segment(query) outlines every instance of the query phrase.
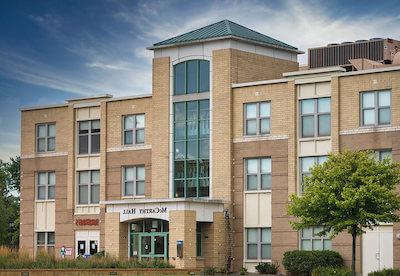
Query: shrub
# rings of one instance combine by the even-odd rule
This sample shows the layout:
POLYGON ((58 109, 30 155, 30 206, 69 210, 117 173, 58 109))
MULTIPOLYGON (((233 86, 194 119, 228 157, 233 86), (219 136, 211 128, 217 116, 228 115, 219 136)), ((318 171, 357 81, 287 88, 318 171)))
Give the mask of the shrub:
POLYGON ((376 271, 372 272, 367 275, 369 276, 400 276, 400 270, 398 269, 382 269, 384 270, 376 271))
POLYGON ((292 251, 288 251, 284 253, 283 261, 282 262, 286 270, 296 275, 310 275, 313 270, 319 267, 339 267, 343 266, 343 260, 339 253, 332 251, 328 250, 318 251, 305 251, 296 250, 292 251))
POLYGON ((217 273, 217 269, 214 267, 208 267, 204 269, 204 274, 207 275, 213 275, 217 273))
POLYGON ((279 266, 278 264, 268 263, 259 263, 255 268, 259 273, 264 274, 277 274, 279 266))
POLYGON ((240 270, 240 275, 246 275, 248 270, 247 269, 246 267, 241 267, 240 270))
POLYGON ((351 272, 348 268, 342 267, 321 267, 314 269, 312 272, 312 276, 333 276, 331 275, 340 276, 351 276, 351 272))

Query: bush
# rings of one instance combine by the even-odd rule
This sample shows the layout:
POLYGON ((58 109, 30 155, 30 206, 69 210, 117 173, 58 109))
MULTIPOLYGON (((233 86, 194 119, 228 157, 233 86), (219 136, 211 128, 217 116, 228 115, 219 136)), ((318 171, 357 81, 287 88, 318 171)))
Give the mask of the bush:
POLYGON ((383 270, 372 272, 367 275, 369 276, 400 276, 400 270, 398 269, 383 269, 383 270))
POLYGON ((241 267, 240 270, 240 275, 246 275, 248 270, 247 269, 246 267, 241 267))
POLYGON ((314 269, 312 272, 312 276, 329 276, 333 275, 338 276, 351 276, 351 272, 348 268, 342 267, 321 267, 314 269))
POLYGON ((278 264, 268 263, 260 263, 254 268, 261 274, 277 274, 279 266, 278 264))
POLYGON ((318 251, 305 251, 295 250, 293 251, 288 251, 284 253, 283 261, 282 262, 286 270, 290 272, 295 275, 310 275, 313 270, 319 267, 343 267, 343 260, 339 253, 332 251, 328 250, 318 251))
POLYGON ((214 267, 208 267, 204 269, 204 274, 207 275, 213 275, 217 273, 217 269, 214 267))

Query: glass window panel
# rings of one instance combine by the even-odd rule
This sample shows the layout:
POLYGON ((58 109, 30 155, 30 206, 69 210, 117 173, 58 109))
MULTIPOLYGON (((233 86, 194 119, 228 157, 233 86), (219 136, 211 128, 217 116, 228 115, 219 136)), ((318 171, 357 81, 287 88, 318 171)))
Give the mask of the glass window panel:
POLYGON ((96 204, 99 203, 99 199, 100 185, 99 185, 95 184, 97 185, 92 185, 91 188, 91 202, 92 204, 96 204))
POLYGON ((55 124, 49 124, 48 127, 48 136, 51 137, 55 137, 56 133, 55 132, 55 124))
POLYGON ((136 133, 136 144, 140 144, 144 143, 145 137, 145 130, 143 129, 139 129, 141 130, 137 130, 136 133))
POLYGON ((39 200, 43 200, 46 199, 46 187, 44 186, 39 186, 38 189, 38 193, 37 197, 39 200))
POLYGON ((37 144, 38 150, 37 148, 38 152, 44 152, 46 149, 46 143, 45 138, 40 138, 37 140, 38 146, 37 144))
POLYGON ((48 179, 49 177, 48 181, 49 185, 55 185, 55 173, 53 172, 49 172, 48 175, 48 179))
POLYGON ((37 137, 41 138, 46 137, 46 125, 38 125, 37 128, 37 137))
POLYGON ((136 115, 136 128, 144 128, 145 126, 145 115, 136 115))
POLYGON ((47 173, 38 173, 38 185, 46 185, 47 183, 47 173))
POLYGON ((91 126, 92 132, 94 131, 98 132, 96 131, 100 130, 100 120, 94 120, 92 121, 91 122, 91 126))
POLYGON ((200 138, 210 137, 209 136, 209 121, 207 120, 201 120, 203 121, 199 121, 199 126, 200 138))
POLYGON ((271 158, 262 158, 261 161, 261 173, 271 173, 271 158))
POLYGON ((123 195, 128 196, 132 196, 133 194, 133 181, 127 181, 128 182, 125 182, 124 192, 125 194, 123 195))
POLYGON ((139 195, 144 195, 145 191, 145 182, 143 181, 137 181, 136 184, 136 194, 139 195))
POLYGON ((47 235, 48 235, 47 242, 48 245, 54 245, 55 243, 55 236, 54 232, 48 232, 47 235))
POLYGON ((375 94, 374 92, 371 92, 367 93, 362 93, 362 107, 365 108, 373 108, 375 104, 375 94))
POLYGON ((302 238, 311 238, 313 234, 313 229, 310 227, 302 229, 302 238))
POLYGON ((174 94, 177 95, 181 94, 185 94, 186 90, 185 78, 186 76, 185 70, 186 64, 183 62, 174 66, 174 94))
POLYGON ((136 175, 137 180, 145 180, 145 168, 144 166, 141 166, 137 167, 137 177, 136 175))
POLYGON ((257 104, 253 103, 255 104, 246 104, 246 118, 249 119, 256 118, 257 116, 256 107, 257 109, 257 104))
POLYGON ((248 244, 247 247, 247 259, 257 259, 257 244, 248 244))
POLYGON ((174 177, 177 179, 184 178, 184 161, 175 161, 175 165, 174 172, 175 170, 174 177))
POLYGON ((186 113, 185 102, 180 102, 182 103, 175 103, 174 106, 174 115, 175 121, 185 121, 186 119, 186 113))
POLYGON ((98 171, 91 171, 91 183, 95 183, 99 184, 100 182, 100 172, 98 171))
POLYGON ((319 156, 317 159, 317 163, 319 164, 323 164, 326 160, 327 162, 327 158, 329 157, 325 156, 319 156))
POLYGON ((55 186, 49 186, 48 189, 48 199, 54 199, 55 197, 55 186))
POLYGON ((270 133, 270 119, 261 119, 260 122, 260 134, 266 134, 270 133))
POLYGON ((177 122, 179 123, 175 123, 175 131, 174 129, 175 140, 184 140, 186 137, 186 123, 184 122, 177 122))
POLYGON ((196 60, 189 60, 191 61, 187 61, 187 93, 196 93, 198 89, 197 81, 198 77, 198 61, 196 60))
POLYGON ((124 131, 124 143, 127 145, 133 144, 133 131, 131 130, 127 130, 129 131, 124 131))
POLYGON ((391 115, 390 108, 380 108, 379 111, 378 116, 379 114, 379 124, 390 124, 391 119, 391 115))
POLYGON ((261 101, 259 109, 260 108, 259 114, 260 112, 260 117, 270 117, 270 102, 262 102, 261 101))
POLYGON ((323 244, 321 239, 314 239, 312 242, 313 250, 323 250, 323 244))
POLYGON ((272 178, 271 174, 264 174, 262 175, 261 176, 261 189, 271 189, 271 186, 272 178))
POLYGON ((55 138, 48 138, 48 143, 47 148, 48 146, 47 150, 50 151, 54 151, 55 149, 55 138))
POLYGON ((303 157, 305 158, 301 158, 302 173, 303 172, 309 172, 311 167, 314 166, 315 162, 315 158, 313 157, 303 157))
POLYGON ((391 92, 389 91, 382 91, 378 93, 378 99, 379 107, 386 106, 390 106, 391 104, 391 92))
POLYGON ((199 152, 200 158, 209 158, 209 141, 208 139, 204 139, 199 141, 199 152))
POLYGON ((318 134, 321 136, 329 136, 331 133, 331 115, 329 114, 325 114, 327 115, 319 115, 318 118, 318 134))
POLYGON ((200 100, 199 102, 199 106, 200 110, 205 110, 209 111, 209 100, 200 100))
POLYGON ((314 113, 314 99, 309 99, 305 100, 301 100, 301 114, 310 114, 314 113))
POLYGON ((100 135, 98 134, 93 135, 92 133, 91 138, 91 153, 99 153, 100 151, 100 135))
POLYGON ((197 138, 197 121, 190 121, 188 122, 187 123, 187 138, 189 139, 193 139, 197 138))
POLYGON ((79 133, 82 134, 88 133, 89 127, 89 121, 85 121, 83 122, 79 122, 79 133))
POLYGON ((38 232, 37 235, 37 244, 40 245, 44 245, 45 243, 45 239, 46 239, 45 237, 46 233, 44 232, 38 232))
POLYGON ((196 159, 197 157, 197 141, 195 140, 193 141, 187 141, 187 159, 196 159))
POLYGON ((386 159, 387 158, 392 159, 392 152, 390 151, 380 151, 379 154, 379 159, 382 160, 386 159))
POLYGON ((262 244, 261 247, 261 259, 271 259, 271 245, 269 244, 262 244))
POLYGON ((184 185, 185 181, 183 180, 176 180, 174 181, 175 185, 175 197, 179 198, 180 197, 184 197, 185 195, 184 191, 185 191, 184 185))
POLYGON ((324 239, 323 242, 323 249, 326 250, 331 250, 332 248, 332 243, 330 239, 324 239))
POLYGON ((197 181, 195 179, 191 179, 186 181, 187 185, 187 195, 185 196, 190 197, 197 197, 197 181))
POLYGON ((134 116, 130 115, 131 116, 124 116, 124 129, 133 129, 134 127, 134 116))
POLYGON ((312 250, 312 244, 311 240, 302 240, 301 243, 301 249, 304 250, 312 250))
POLYGON ((209 177, 209 160, 200 160, 199 163, 199 177, 209 177))
POLYGON ((318 101, 318 113, 325 113, 330 112, 330 98, 319 98, 318 101))
POLYGON ((264 243, 271 243, 271 229, 269 228, 261 228, 261 242, 264 243))
POLYGON ((247 173, 250 174, 257 174, 258 170, 258 159, 248 159, 246 160, 247 166, 247 173))
POLYGON ((79 183, 81 184, 85 184, 89 183, 89 172, 87 171, 83 171, 79 172, 79 183))
POLYGON ((87 154, 88 152, 88 143, 89 139, 87 135, 83 135, 85 136, 79 136, 79 154, 87 154))
POLYGON ((88 186, 86 185, 79 185, 78 188, 79 191, 78 192, 79 199, 78 200, 79 204, 88 204, 88 186))
POLYGON ((258 228, 248 228, 247 231, 247 243, 255 243, 259 242, 259 233, 258 228))
POLYGON ((124 176, 126 181, 130 181, 134 179, 134 168, 132 167, 125 167, 124 170, 124 176))
POLYGON ((197 176, 197 161, 193 160, 192 160, 186 162, 186 167, 187 171, 186 174, 186 178, 196 178, 197 176))
POLYGON ((199 197, 208 197, 209 195, 209 179, 200 179, 199 182, 199 197))
POLYGON ((210 78, 209 61, 204 60, 200 60, 200 70, 199 89, 200 91, 198 92, 205 92, 210 90, 210 78))
POLYGON ((314 116, 303 116, 302 119, 302 137, 313 137, 314 135, 314 116))
POLYGON ((175 142, 175 159, 185 159, 186 154, 185 147, 185 142, 175 142))
POLYGON ((246 123, 246 135, 256 135, 257 133, 257 123, 256 119, 251 119, 253 120, 247 120, 246 123))
POLYGON ((197 118, 198 105, 198 101, 188 101, 187 104, 187 116, 188 116, 187 120, 196 120, 197 118))
POLYGON ((256 190, 258 189, 257 176, 258 175, 248 175, 247 178, 247 190, 256 190))
POLYGON ((319 234, 319 233, 323 231, 323 228, 321 226, 317 226, 313 228, 313 236, 316 237, 320 237, 319 234))
POLYGON ((371 125, 375 124, 375 111, 372 109, 368 109, 370 110, 363 110, 363 125, 371 125))

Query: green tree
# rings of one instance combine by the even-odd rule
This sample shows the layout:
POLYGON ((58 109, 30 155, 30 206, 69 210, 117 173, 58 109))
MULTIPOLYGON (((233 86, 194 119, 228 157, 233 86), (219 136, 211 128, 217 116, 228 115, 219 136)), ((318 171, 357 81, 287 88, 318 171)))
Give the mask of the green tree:
POLYGON ((20 178, 20 157, 11 158, 9 162, 2 162, 0 159, 0 208, 1 212, 0 217, 0 245, 3 245, 11 247, 18 247, 19 241, 19 207, 20 205, 19 200, 20 178))
POLYGON ((338 154, 331 154, 323 164, 314 166, 311 170, 311 176, 304 180, 304 192, 301 196, 292 195, 288 210, 289 214, 295 216, 297 220, 291 222, 294 228, 298 230, 313 226, 322 226, 323 230, 320 235, 330 234, 332 238, 344 230, 352 235, 352 274, 355 275, 356 237, 362 234, 366 228, 372 228, 382 223, 398 222, 400 218, 397 212, 400 208, 400 197, 396 191, 396 187, 400 180, 400 164, 386 159, 381 162, 377 161, 370 151, 346 151, 338 154))

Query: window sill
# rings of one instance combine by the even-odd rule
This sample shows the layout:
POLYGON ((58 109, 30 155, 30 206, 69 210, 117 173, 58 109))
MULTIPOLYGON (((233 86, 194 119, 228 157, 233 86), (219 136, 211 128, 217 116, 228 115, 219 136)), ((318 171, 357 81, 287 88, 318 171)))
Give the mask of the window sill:
POLYGON ((92 154, 76 154, 77 157, 100 157, 100 153, 94 153, 92 154))
POLYGON ((100 207, 100 204, 76 204, 75 207, 100 207))
POLYGON ((301 141, 316 141, 314 140, 320 141, 327 140, 331 140, 331 136, 320 136, 316 137, 308 137, 300 138, 299 136, 298 140, 301 141))
POLYGON ((55 199, 37 199, 36 198, 35 203, 40 203, 51 202, 55 202, 55 199))
POLYGON ((272 189, 268 189, 266 190, 254 190, 254 191, 252 190, 248 191, 244 191, 245 194, 251 194, 266 193, 272 193, 272 189))
POLYGON ((243 137, 244 138, 263 138, 267 137, 272 136, 271 133, 267 133, 269 134, 264 134, 248 135, 244 134, 243 137))
POLYGON ((268 262, 272 262, 272 259, 262 259, 252 260, 244 259, 245 260, 242 262, 248 263, 253 263, 268 262))
POLYGON ((145 195, 142 195, 138 196, 121 196, 121 199, 141 199, 145 198, 145 195))
POLYGON ((388 124, 384 125, 369 125, 359 126, 359 129, 365 130, 366 129, 373 129, 371 130, 376 129, 387 128, 392 126, 391 124, 388 124))

